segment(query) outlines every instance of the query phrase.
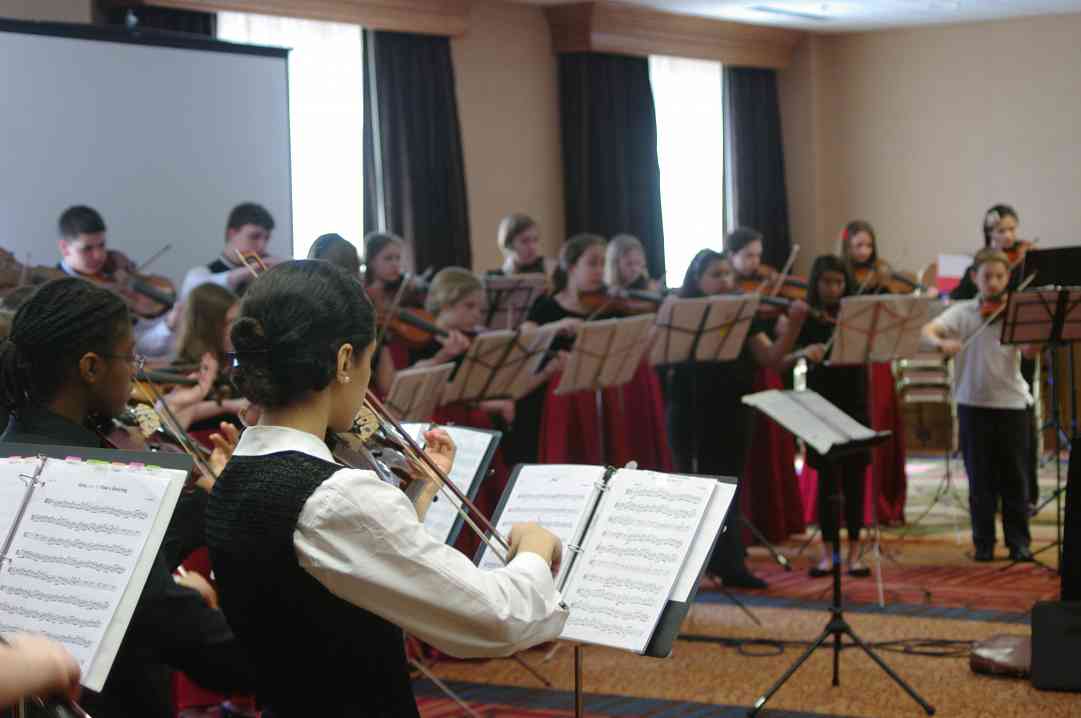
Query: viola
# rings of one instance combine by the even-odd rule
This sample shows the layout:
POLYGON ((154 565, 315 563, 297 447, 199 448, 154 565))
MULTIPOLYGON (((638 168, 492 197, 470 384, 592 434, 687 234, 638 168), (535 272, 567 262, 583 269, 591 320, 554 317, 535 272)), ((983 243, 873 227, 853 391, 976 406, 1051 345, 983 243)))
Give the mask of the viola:
POLYGON ((132 313, 141 318, 152 319, 159 317, 171 309, 176 302, 177 296, 175 285, 166 277, 160 275, 140 274, 131 260, 124 254, 115 250, 108 250, 106 262, 96 275, 79 275, 85 279, 113 291, 123 299, 132 313))

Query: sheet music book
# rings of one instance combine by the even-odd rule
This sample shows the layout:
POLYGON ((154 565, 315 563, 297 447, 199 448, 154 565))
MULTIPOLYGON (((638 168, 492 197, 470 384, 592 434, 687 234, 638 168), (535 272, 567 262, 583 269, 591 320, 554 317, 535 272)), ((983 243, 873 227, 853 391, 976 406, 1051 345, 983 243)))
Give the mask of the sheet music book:
POLYGON ((759 409, 790 432, 801 438, 821 454, 825 455, 835 446, 843 445, 853 441, 871 440, 880 434, 859 423, 817 393, 811 390, 791 391, 769 390, 744 396, 743 403, 759 409))
POLYGON ((863 364, 888 361, 914 356, 920 351, 921 329, 929 320, 931 297, 912 295, 862 295, 845 297, 841 300, 829 363, 830 365, 863 364))
MULTIPOLYGON (((455 460, 448 477, 461 492, 473 502, 489 472, 490 465, 502 435, 497 431, 457 426, 439 426, 449 434, 456 446, 455 460)), ((425 517, 424 526, 435 539, 447 544, 454 544, 464 522, 458 511, 460 502, 447 492, 440 491, 439 500, 431 504, 425 517)), ((403 427, 419 445, 423 445, 422 433, 431 425, 424 423, 404 423, 403 427)))
MULTIPOLYGON (((534 520, 560 537, 564 547, 563 562, 556 583, 570 611, 561 639, 609 646, 658 657, 666 656, 693 599, 700 578, 735 495, 736 479, 730 478, 677 475, 647 471, 576 465, 519 465, 492 519, 501 534, 508 535, 513 524, 534 520)), ((497 568, 501 562, 482 544, 475 559, 482 568, 497 568)))
POLYGON ((395 372, 395 377, 384 404, 401 422, 410 421, 423 421, 429 419, 441 403, 442 396, 446 385, 455 368, 453 362, 439 365, 407 369, 395 372))
POLYGON ((560 395, 580 391, 592 391, 603 388, 619 386, 628 382, 636 372, 648 345, 647 338, 655 317, 654 313, 632 317, 592 321, 579 325, 575 342, 555 393, 560 395))
POLYGON ((487 302, 486 317, 483 325, 493 330, 513 330, 518 328, 526 318, 530 306, 546 290, 547 278, 544 273, 529 273, 508 276, 496 275, 485 275, 483 279, 487 302))
POLYGON ((734 360, 740 352, 759 304, 759 297, 756 293, 738 296, 724 295, 696 298, 668 299, 659 309, 656 320, 659 333, 653 343, 650 360, 655 366, 689 362, 717 362, 734 360))
POLYGON ((549 326, 519 331, 492 331, 481 334, 474 338, 457 369, 453 373, 443 393, 442 403, 447 404, 459 401, 480 401, 492 399, 518 399, 526 393, 526 386, 538 370, 558 330, 549 326))
POLYGON ((147 462, 178 464, 175 460, 158 462, 159 454, 113 451, 107 452, 70 447, 9 445, 0 446, 0 517, 0 633, 30 632, 44 635, 64 645, 81 666, 83 686, 98 692, 102 689, 163 538, 190 467, 191 460, 184 457, 186 468, 164 468, 147 462))

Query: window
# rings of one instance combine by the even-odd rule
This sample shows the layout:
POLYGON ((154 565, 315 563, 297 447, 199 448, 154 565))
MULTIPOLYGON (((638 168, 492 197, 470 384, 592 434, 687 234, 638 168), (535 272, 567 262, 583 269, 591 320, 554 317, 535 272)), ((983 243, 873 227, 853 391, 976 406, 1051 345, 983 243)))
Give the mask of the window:
POLYGON ((679 286, 695 253, 704 248, 720 249, 723 243, 724 213, 722 92, 722 66, 719 62, 653 56, 649 58, 651 83, 656 108, 657 130, 657 151, 659 166, 667 274, 665 284, 670 287, 679 286))
POLYGON ((360 248, 362 244, 363 220, 362 110, 363 106, 361 28, 355 25, 238 13, 219 13, 217 26, 219 39, 233 42, 291 48, 289 63, 290 122, 293 219, 293 257, 304 257, 315 238, 323 233, 337 232, 360 248))

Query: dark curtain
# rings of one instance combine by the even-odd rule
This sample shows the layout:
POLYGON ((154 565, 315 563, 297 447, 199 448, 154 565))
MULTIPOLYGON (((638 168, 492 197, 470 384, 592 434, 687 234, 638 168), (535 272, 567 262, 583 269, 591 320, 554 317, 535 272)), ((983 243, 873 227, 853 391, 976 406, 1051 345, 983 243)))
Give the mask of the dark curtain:
POLYGON ((216 13, 139 6, 125 7, 109 3, 108 7, 102 9, 100 17, 104 18, 106 25, 128 25, 129 11, 135 20, 138 28, 170 31, 212 37, 216 36, 216 13))
POLYGON ((567 233, 592 232, 608 237, 625 232, 638 237, 644 245, 651 276, 659 277, 665 274, 664 250, 655 110, 647 59, 592 53, 570 53, 559 56, 559 83, 567 233))
POLYGON ((416 272, 453 265, 471 267, 470 228, 453 68, 448 38, 442 37, 364 30, 363 37, 364 68, 363 77, 365 100, 363 126, 364 182, 364 231, 387 230, 403 237, 411 250, 416 272))
POLYGON ((762 232, 765 238, 763 260, 778 269, 787 259, 791 244, 787 205, 780 117, 775 70, 733 67, 724 67, 725 177, 727 199, 735 225, 753 228, 762 232))

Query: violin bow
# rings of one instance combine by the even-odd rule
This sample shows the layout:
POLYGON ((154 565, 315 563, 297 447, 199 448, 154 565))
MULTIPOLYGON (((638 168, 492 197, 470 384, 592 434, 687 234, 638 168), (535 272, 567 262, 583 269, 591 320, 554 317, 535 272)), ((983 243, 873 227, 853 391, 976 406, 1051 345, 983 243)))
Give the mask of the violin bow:
POLYGON ((164 246, 151 256, 135 269, 135 273, 143 273, 147 267, 159 258, 172 249, 172 244, 167 242, 164 246))
POLYGON ((402 280, 386 312, 386 315, 380 325, 376 334, 376 341, 377 345, 381 343, 392 319, 397 315, 407 287, 410 279, 410 274, 407 273, 403 275, 402 280))
MULTIPOLYGON (((247 255, 239 250, 234 250, 235 255, 241 264, 252 274, 253 278, 257 278, 259 276, 259 272, 250 260, 247 255)), ((265 266, 259 258, 259 265, 262 265, 264 272, 265 270, 265 266)))
MULTIPOLYGON (((1008 302, 1004 302, 1002 306, 997 309, 978 327, 976 331, 963 341, 961 346, 955 356, 960 356, 968 347, 976 337, 995 321, 1006 309, 1008 302)), ((1023 291, 1035 278, 1037 272, 1033 272, 1015 289, 1011 291, 1018 292, 1023 291)))
POLYGON ((413 455, 409 457, 421 464, 439 480, 440 490, 454 497, 458 502, 457 511, 471 528, 496 554, 504 564, 508 563, 510 547, 509 541, 500 534, 483 514, 461 491, 421 448, 412 437, 389 413, 381 401, 369 389, 365 401, 384 426, 389 424, 413 455), (484 527, 484 532, 480 529, 469 514, 469 510, 473 512, 484 527), (499 543, 500 547, 492 545, 492 538, 499 543))
POLYGON ((800 249, 800 245, 793 244, 788 257, 780 272, 774 278, 774 286, 770 293, 770 296, 776 296, 780 290, 790 273, 800 249))

